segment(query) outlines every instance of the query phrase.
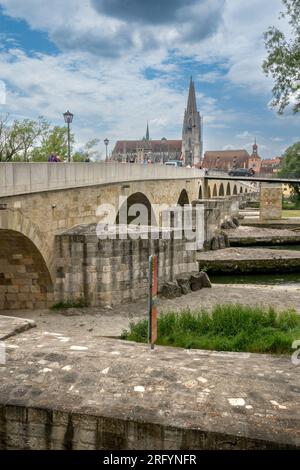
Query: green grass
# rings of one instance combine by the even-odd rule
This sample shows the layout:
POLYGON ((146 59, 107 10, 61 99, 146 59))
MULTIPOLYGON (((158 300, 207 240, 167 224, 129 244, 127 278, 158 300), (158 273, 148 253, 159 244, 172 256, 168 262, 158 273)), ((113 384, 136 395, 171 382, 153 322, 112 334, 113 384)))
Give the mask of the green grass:
MULTIPOLYGON (((212 313, 205 311, 193 312, 186 310, 179 313, 169 312, 158 317, 158 339, 157 344, 186 348, 226 351, 240 351, 283 354, 293 352, 291 345, 295 339, 300 339, 300 316, 294 311, 289 311, 277 313, 271 308, 266 310, 256 307, 237 305, 220 305, 214 307, 212 313)), ((136 323, 131 323, 128 331, 123 331, 122 338, 132 341, 141 342, 147 342, 148 328, 148 320, 143 320, 136 323)))
POLYGON ((283 210, 282 212, 282 216, 285 217, 300 217, 300 210, 283 210))
POLYGON ((86 302, 83 297, 81 297, 75 300, 70 299, 65 301, 61 301, 53 305, 51 308, 55 310, 63 309, 76 308, 83 308, 88 306, 86 302))

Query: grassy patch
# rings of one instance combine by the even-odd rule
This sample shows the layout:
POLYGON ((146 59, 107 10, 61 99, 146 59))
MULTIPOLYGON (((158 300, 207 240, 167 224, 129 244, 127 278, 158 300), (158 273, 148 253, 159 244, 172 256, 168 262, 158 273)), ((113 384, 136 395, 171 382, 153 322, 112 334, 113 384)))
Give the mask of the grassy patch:
MULTIPOLYGON (((300 339, 300 317, 295 311, 289 311, 277 313, 271 308, 267 310, 256 307, 237 305, 220 305, 214 307, 212 313, 205 311, 193 312, 185 310, 179 313, 169 312, 161 315, 158 319, 158 344, 178 347, 224 351, 240 351, 283 354, 292 352, 291 345, 295 339, 300 339)), ((148 328, 148 320, 143 320, 136 323, 131 323, 129 331, 124 331, 122 335, 123 339, 139 342, 147 342, 148 328)))
POLYGON ((282 214, 284 218, 285 217, 299 217, 300 219, 300 210, 283 210, 282 214))
POLYGON ((83 299, 82 297, 75 300, 71 300, 71 299, 65 301, 61 301, 53 305, 51 308, 55 310, 63 309, 76 308, 83 308, 88 306, 84 298, 83 299))

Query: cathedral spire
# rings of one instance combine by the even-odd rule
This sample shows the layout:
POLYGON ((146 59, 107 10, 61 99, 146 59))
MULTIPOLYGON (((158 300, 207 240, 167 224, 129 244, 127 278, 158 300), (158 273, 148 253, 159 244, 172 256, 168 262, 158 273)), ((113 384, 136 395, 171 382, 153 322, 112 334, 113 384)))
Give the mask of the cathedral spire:
POLYGON ((197 112, 196 95, 195 90, 195 86, 191 75, 190 80, 189 91, 188 98, 187 109, 187 113, 189 114, 197 112))
POLYGON ((148 141, 150 140, 149 127, 148 121, 147 120, 147 124, 146 135, 145 140, 148 141))
POLYGON ((197 109, 195 86, 192 77, 190 78, 187 107, 186 108, 184 116, 182 140, 182 154, 186 165, 193 166, 200 164, 202 157, 202 119, 197 109))

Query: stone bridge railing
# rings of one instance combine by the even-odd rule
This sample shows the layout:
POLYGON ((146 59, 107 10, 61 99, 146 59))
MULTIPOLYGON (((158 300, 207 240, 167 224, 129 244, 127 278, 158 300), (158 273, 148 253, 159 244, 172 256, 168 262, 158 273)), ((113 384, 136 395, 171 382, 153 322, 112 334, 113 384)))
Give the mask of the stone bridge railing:
POLYGON ((195 179, 204 178, 204 170, 185 168, 180 168, 162 165, 143 165, 115 163, 106 163, 0 163, 0 197, 63 189, 105 184, 122 183, 131 181, 195 179))

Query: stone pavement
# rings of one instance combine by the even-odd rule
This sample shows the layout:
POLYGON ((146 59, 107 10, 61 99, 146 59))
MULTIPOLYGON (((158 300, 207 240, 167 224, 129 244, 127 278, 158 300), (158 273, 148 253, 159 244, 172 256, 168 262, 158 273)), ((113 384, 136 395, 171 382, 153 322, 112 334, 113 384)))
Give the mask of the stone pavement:
POLYGON ((248 246, 255 245, 290 244, 300 244, 300 231, 295 231, 287 229, 275 229, 259 227, 243 226, 239 226, 238 228, 225 230, 229 238, 231 246, 240 246, 244 245, 248 246))
MULTIPOLYGON (((35 327, 35 321, 28 319, 9 316, 0 315, 0 341, 3 341, 8 338, 31 328, 35 327)), ((28 310, 27 313, 28 315, 28 310)))
POLYGON ((298 272, 300 269, 300 251, 292 250, 277 250, 265 248, 263 249, 241 247, 237 248, 232 247, 213 251, 196 253, 200 269, 206 266, 208 273, 232 273, 236 272, 251 273, 298 272))
POLYGON ((74 331, 49 331, 40 327, 7 339, 7 366, 0 366, 0 448, 53 449, 93 449, 97 448, 146 449, 183 449, 300 448, 300 383, 299 366, 293 365, 290 357, 239 353, 225 353, 164 347, 158 347, 152 353, 147 345, 127 342, 114 339, 94 337, 84 329, 74 331))
MULTIPOLYGON (((96 307, 86 308, 75 308, 64 310, 39 310, 31 311, 25 310, 7 311, 2 313, 25 319, 30 315, 35 322, 37 330, 42 331, 56 332, 58 330, 63 334, 87 335, 97 339, 103 336, 116 337, 120 336, 123 329, 128 329, 130 321, 138 320, 147 316, 147 300, 139 300, 133 303, 127 303, 111 308, 100 308, 96 307)), ((294 309, 300 313, 300 289, 295 286, 283 286, 229 285, 213 284, 211 288, 206 288, 175 299, 158 299, 159 312, 168 311, 178 311, 182 309, 198 310, 204 308, 209 310, 216 304, 238 303, 247 305, 267 307, 272 306, 277 310, 294 309)))

